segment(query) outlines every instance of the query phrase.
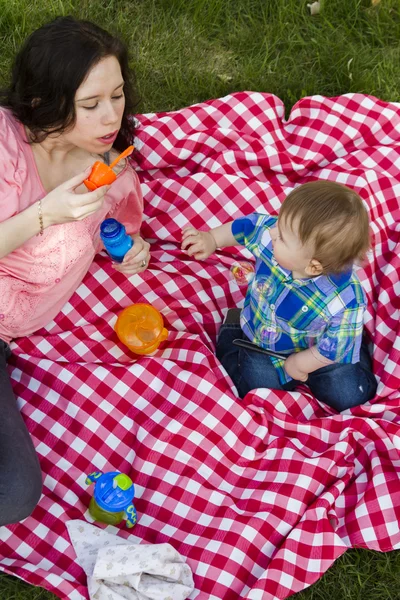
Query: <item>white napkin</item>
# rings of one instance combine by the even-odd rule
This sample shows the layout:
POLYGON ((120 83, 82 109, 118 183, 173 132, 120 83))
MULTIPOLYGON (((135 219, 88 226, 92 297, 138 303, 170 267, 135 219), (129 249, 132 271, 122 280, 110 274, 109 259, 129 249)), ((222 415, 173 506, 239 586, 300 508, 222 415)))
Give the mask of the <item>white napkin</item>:
POLYGON ((191 570, 179 553, 168 543, 151 545, 143 544, 133 544, 128 541, 81 520, 69 520, 66 524, 71 541, 77 555, 78 561, 87 575, 88 591, 91 600, 184 600, 195 590, 191 570))

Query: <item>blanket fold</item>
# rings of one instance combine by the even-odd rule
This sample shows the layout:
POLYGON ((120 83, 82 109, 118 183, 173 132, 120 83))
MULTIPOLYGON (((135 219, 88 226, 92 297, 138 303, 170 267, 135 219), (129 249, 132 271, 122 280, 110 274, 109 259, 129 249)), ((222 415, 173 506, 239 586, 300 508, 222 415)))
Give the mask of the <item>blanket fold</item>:
MULTIPOLYGON (((138 522, 130 533, 121 528, 117 537, 134 545, 172 545, 192 571, 196 600, 275 600, 285 598, 315 582, 347 548, 358 547, 387 551, 400 546, 400 506, 397 500, 400 480, 400 105, 357 94, 328 98, 316 96, 298 101, 286 122, 282 101, 268 93, 242 92, 169 113, 138 115, 142 161, 138 169, 145 201, 144 236, 152 240, 150 267, 142 274, 129 278, 115 271, 105 253, 98 256, 78 289, 53 322, 30 337, 15 341, 9 368, 18 403, 37 450, 44 477, 44 494, 33 515, 20 524, 0 528, 0 569, 51 590, 63 600, 88 600, 86 575, 70 543, 66 523, 84 518, 92 494, 85 484, 86 474, 95 471, 120 471, 130 476, 135 485, 138 522), (341 182, 357 190, 368 208, 375 245, 359 274, 369 300, 365 323, 372 344, 373 367, 379 382, 377 397, 369 404, 338 414, 312 397, 305 387, 293 393, 258 389, 239 400, 230 379, 214 355, 216 335, 228 308, 242 306, 246 287, 237 285, 230 271, 233 261, 253 259, 240 248, 226 248, 200 263, 180 251, 181 229, 189 224, 199 228, 213 227, 255 210, 276 214, 284 198, 296 185, 318 178, 341 182), (162 312, 169 335, 154 356, 135 357, 118 340, 112 328, 121 309, 135 302, 149 302, 162 312)), ((144 581, 130 572, 132 589, 144 581)))

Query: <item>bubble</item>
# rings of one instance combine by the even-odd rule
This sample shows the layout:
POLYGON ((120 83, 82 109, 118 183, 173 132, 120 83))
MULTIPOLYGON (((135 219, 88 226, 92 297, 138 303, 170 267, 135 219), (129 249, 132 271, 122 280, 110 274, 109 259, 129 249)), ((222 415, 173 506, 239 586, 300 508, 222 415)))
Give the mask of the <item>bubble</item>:
POLYGON ((252 280, 255 274, 255 270, 253 264, 247 261, 238 261, 233 263, 230 270, 235 280, 239 286, 248 285, 252 280))

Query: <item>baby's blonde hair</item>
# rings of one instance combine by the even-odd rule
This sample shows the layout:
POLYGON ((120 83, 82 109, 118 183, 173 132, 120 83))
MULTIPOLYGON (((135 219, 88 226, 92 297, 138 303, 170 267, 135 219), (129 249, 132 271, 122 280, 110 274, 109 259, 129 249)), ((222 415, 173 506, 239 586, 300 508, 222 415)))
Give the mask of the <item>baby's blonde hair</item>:
POLYGON ((300 239, 303 244, 310 243, 314 246, 314 258, 321 263, 324 274, 339 273, 351 267, 354 263, 364 260, 370 245, 369 220, 367 212, 360 197, 356 192, 345 186, 335 182, 325 181, 314 181, 302 185, 293 190, 286 198, 283 203, 278 218, 293 229, 293 224, 300 239))

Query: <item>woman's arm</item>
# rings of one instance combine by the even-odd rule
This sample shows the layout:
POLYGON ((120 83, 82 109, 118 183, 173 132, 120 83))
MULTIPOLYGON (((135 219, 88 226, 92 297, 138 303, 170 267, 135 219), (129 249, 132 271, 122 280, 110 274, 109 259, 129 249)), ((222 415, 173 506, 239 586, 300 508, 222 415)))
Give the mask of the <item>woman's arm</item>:
POLYGON ((35 235, 39 234, 43 230, 52 225, 83 219, 97 211, 103 205, 103 198, 109 186, 103 186, 92 192, 81 194, 74 193, 76 189, 90 172, 90 167, 82 173, 68 180, 53 190, 42 199, 16 215, 0 223, 0 259, 6 256, 18 248, 35 235), (42 226, 40 218, 40 210, 42 215, 42 226))
POLYGON ((8 219, 0 224, 0 259, 6 256, 21 246, 32 237, 40 232, 40 223, 38 215, 38 203, 35 203, 20 213, 8 219))

